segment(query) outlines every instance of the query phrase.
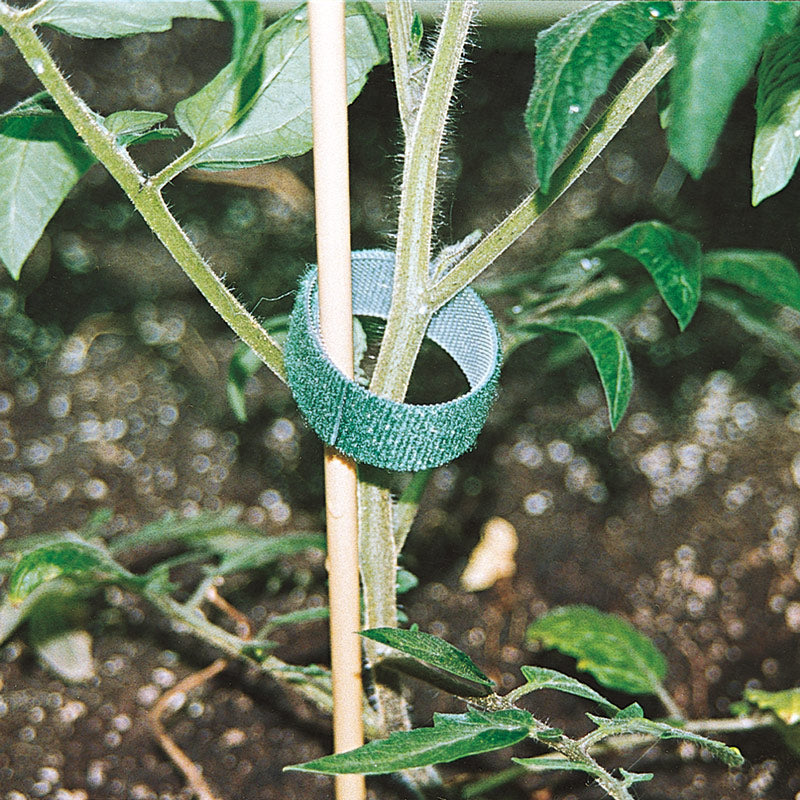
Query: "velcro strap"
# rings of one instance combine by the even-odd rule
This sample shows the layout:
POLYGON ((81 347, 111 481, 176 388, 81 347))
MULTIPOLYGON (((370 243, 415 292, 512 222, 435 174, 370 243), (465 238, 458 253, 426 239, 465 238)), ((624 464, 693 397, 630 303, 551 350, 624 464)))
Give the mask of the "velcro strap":
MULTIPOLYGON (((500 340, 491 312, 472 289, 466 288, 433 315, 426 335, 452 357, 467 379, 470 391, 448 402, 428 405, 401 403, 381 397, 344 375, 326 355, 320 335, 317 272, 314 267, 303 277, 292 313, 284 354, 288 382, 300 411, 319 437, 356 461, 395 471, 417 471, 450 462, 473 446, 496 395, 500 366, 500 340)), ((395 259, 392 251, 368 250, 352 253, 353 315, 386 319, 390 308, 395 259)))

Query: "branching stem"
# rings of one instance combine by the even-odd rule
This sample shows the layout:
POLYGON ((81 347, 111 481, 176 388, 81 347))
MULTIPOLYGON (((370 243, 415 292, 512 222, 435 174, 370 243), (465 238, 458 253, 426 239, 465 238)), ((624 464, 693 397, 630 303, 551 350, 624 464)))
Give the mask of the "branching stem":
MULTIPOLYGON (((475 0, 448 4, 432 60, 419 111, 412 114, 413 92, 408 63, 410 5, 404 0, 397 0, 390 11, 390 31, 393 54, 399 54, 400 63, 395 65, 402 121, 406 135, 405 160, 398 224, 398 236, 392 305, 370 388, 377 394, 398 400, 404 398, 415 360, 433 312, 425 299, 428 288, 438 160, 448 112, 466 38, 476 7, 475 0)), ((392 497, 379 474, 366 481, 362 470, 359 491, 360 562, 363 590, 364 622, 367 627, 397 626, 396 584, 398 549, 396 541, 392 497)), ((365 644, 367 660, 374 670, 376 703, 385 731, 408 728, 409 722, 405 701, 395 688, 384 683, 379 666, 381 647, 368 640, 365 644)), ((422 782, 436 780, 430 775, 415 776, 422 782)))
POLYGON ((528 196, 445 276, 430 293, 429 302, 434 308, 440 307, 473 281, 527 230, 585 171, 627 122, 633 113, 674 65, 674 53, 668 43, 656 49, 645 63, 629 81, 600 117, 556 170, 551 179, 551 190, 546 194, 537 189, 528 196))
MULTIPOLYGON (((403 400, 422 340, 433 313, 474 280, 512 244, 583 174, 675 62, 669 44, 657 48, 556 170, 548 194, 535 190, 479 243, 442 275, 430 276, 438 163, 450 103, 469 28, 478 3, 474 0, 448 4, 420 102, 409 61, 412 12, 409 0, 389 0, 387 14, 394 60, 401 120, 406 137, 404 171, 398 222, 395 280, 392 305, 371 387, 378 395, 403 400)), ((71 88, 33 28, 31 10, 19 11, 0 0, 0 26, 9 34, 30 67, 97 160, 104 165, 160 240, 215 310, 281 380, 285 378, 280 347, 216 275, 167 208, 160 191, 191 156, 184 154, 149 181, 99 118, 71 88)), ((369 628, 396 624, 396 576, 398 552, 407 533, 424 479, 414 486, 400 520, 394 520, 391 494, 381 478, 366 480, 362 472, 359 498, 362 529, 360 564, 364 586, 365 620, 369 628)), ((210 622, 194 603, 183 604, 147 585, 139 592, 161 612, 231 657, 244 658, 247 642, 210 622)), ((551 748, 573 762, 582 764, 608 794, 618 800, 631 800, 626 783, 603 769, 589 752, 595 742, 590 734, 577 742, 566 737, 541 737, 551 748)), ((282 684, 290 684, 326 712, 332 709, 330 680, 326 672, 313 676, 268 654, 259 665, 282 684)), ((365 727, 370 736, 384 735, 407 716, 401 696, 379 689, 379 713, 364 704, 365 727)), ((770 724, 767 714, 746 722, 732 721, 727 729, 720 720, 686 724, 694 730, 739 730, 770 724)), ((543 733, 548 726, 537 721, 532 736, 543 733)), ((375 662, 380 653, 368 648, 368 656, 375 662)))
MULTIPOLYGON (((140 594, 169 619, 181 624, 193 635, 232 658, 244 659, 243 650, 248 644, 246 640, 228 632, 213 623, 196 607, 190 607, 156 590, 145 588, 140 594)), ((330 677, 326 672, 313 677, 301 667, 293 667, 275 656, 268 655, 257 663, 259 668, 285 687, 295 690, 325 713, 332 714, 333 704, 330 677)), ((381 736, 381 730, 375 713, 365 700, 362 707, 366 733, 371 737, 381 736)), ((249 663, 255 663, 248 658, 249 663)))
POLYGON ((417 354, 433 312, 428 294, 429 270, 439 156, 455 81, 467 35, 476 7, 475 0, 447 4, 421 104, 407 143, 398 222, 395 275, 391 310, 388 318, 381 349, 371 383, 371 389, 378 394, 400 401, 404 397, 417 354))
POLYGON ((387 0, 386 7, 387 26, 390 33, 390 43, 392 54, 392 61, 400 118, 407 144, 410 139, 415 117, 414 83, 411 74, 411 66, 409 62, 410 44, 410 30, 413 18, 413 11, 410 0, 387 0))
POLYGON ((125 148, 117 144, 115 137, 105 128, 99 118, 73 90, 27 19, 25 12, 19 12, 0 1, 0 25, 15 43, 25 60, 94 156, 108 171, 121 187, 138 212, 205 298, 239 337, 248 344, 281 380, 285 380, 282 353, 279 346, 227 287, 202 256, 167 207, 159 187, 150 185, 125 148))

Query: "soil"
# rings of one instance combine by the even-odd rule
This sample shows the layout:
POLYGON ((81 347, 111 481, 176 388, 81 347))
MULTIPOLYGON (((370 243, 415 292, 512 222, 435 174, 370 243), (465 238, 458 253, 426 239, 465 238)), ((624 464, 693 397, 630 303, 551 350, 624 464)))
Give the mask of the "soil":
MULTIPOLYGON (((475 451, 433 473, 403 561, 420 582, 403 600, 409 620, 463 648, 505 690, 519 684, 521 664, 539 664, 575 674, 575 662, 526 642, 526 626, 551 607, 578 602, 621 614, 657 642, 669 662, 667 687, 690 718, 726 716, 746 687, 788 688, 800 680, 800 376, 797 365, 756 343, 720 315, 703 310, 681 337, 661 307, 645 308, 629 327, 638 379, 631 408, 616 433, 609 430, 602 394, 587 358, 559 371, 544 371, 547 348, 534 344, 517 351, 504 370, 501 395, 475 451), (512 522, 520 539, 513 575, 480 592, 465 591, 458 581, 483 524, 494 515, 512 522)), ((113 508, 112 535, 131 531, 171 510, 188 515, 237 504, 243 520, 270 534, 321 529, 320 446, 296 413, 287 389, 263 370, 247 384, 248 423, 237 424, 225 401, 225 380, 235 341, 198 297, 101 171, 93 169, 54 219, 38 256, 46 274, 24 276, 21 288, 2 286, 5 324, 0 327, 0 535, 10 538, 83 527, 92 511, 113 508), (19 338, 27 318, 33 334, 19 338)), ((191 797, 181 774, 156 742, 147 714, 162 693, 218 656, 128 593, 112 587, 89 598, 94 677, 68 684, 39 664, 22 628, 0 650, 0 796, 5 800, 165 800, 191 797)), ((796 189, 756 211, 749 208, 741 137, 727 136, 716 168, 703 183, 659 196, 665 156, 654 107, 647 105, 576 187, 503 260, 503 269, 527 268, 633 221, 655 216, 684 224, 711 246, 771 247, 791 255, 796 189)), ((217 677, 177 698, 166 726, 223 800, 261 800, 331 796, 329 779, 282 771, 282 767, 330 752, 329 719, 249 666, 233 664, 217 677)), ((530 86, 532 53, 476 50, 459 94, 458 135, 448 144, 450 206, 443 207, 441 238, 450 242, 494 221, 527 190, 532 172, 520 117, 530 86)), ((255 189, 179 181, 169 199, 200 245, 265 317, 285 312, 296 277, 312 256, 311 219, 302 201, 255 189)), ((53 48, 93 107, 105 113, 120 108, 166 108, 204 83, 226 56, 212 24, 179 23, 172 33, 111 42, 70 43, 54 37, 53 48), (207 55, 193 70, 174 66, 192 51, 207 55), (155 77, 136 71, 143 58, 155 77)), ((774 732, 725 737, 748 757, 744 768, 730 771, 689 748, 666 743, 616 757, 618 766, 656 773, 636 789, 637 798, 790 799, 800 795, 800 765, 774 732)), ((387 71, 379 71, 353 109, 355 246, 386 246, 392 227, 397 131, 387 71)), ((225 583, 219 591, 257 626, 273 615, 325 603, 325 575, 318 552, 225 583)), ((603 793, 580 776, 524 776, 481 797, 589 800, 603 793)), ((326 663, 326 625, 316 621, 276 633, 277 655, 295 664, 326 663)), ((567 731, 580 732, 586 703, 544 692, 530 708, 567 731)), ((509 765, 506 752, 447 765, 442 771, 448 785, 459 788, 509 765)), ((2 37, 3 107, 35 90, 2 37)), ((409 685, 416 722, 429 725, 431 712, 462 708, 428 686, 409 685)), ((411 798, 409 789, 388 779, 369 781, 374 798, 411 798)), ((753 125, 746 97, 733 117, 731 131, 753 125)), ((288 167, 308 186, 309 160, 297 158, 288 167)), ((159 555, 143 551, 128 566, 140 570, 159 555)), ((653 698, 639 697, 647 714, 663 713, 653 698)))

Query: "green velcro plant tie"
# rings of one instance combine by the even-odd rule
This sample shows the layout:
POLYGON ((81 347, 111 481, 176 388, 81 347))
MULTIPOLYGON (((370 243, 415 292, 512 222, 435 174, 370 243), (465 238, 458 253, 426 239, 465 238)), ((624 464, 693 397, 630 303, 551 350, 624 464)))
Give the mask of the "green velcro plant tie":
MULTIPOLYGON (((396 471, 417 471, 447 463, 471 448, 484 424, 496 392, 500 366, 500 343, 497 329, 489 309, 471 288, 465 289, 435 313, 425 335, 452 357, 467 379, 470 391, 448 402, 428 405, 403 403, 380 397, 346 376, 329 360, 320 337, 317 271, 314 267, 303 277, 293 310, 284 355, 288 382, 301 413, 320 438, 358 462, 396 471)), ((352 254, 353 315, 386 319, 390 308, 395 261, 393 252, 369 249, 352 254)))

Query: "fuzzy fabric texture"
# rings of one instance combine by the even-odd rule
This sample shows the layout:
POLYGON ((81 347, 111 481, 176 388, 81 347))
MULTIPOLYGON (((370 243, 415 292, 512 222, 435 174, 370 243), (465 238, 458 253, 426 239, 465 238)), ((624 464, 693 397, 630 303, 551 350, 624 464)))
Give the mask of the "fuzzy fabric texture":
MULTIPOLYGON (((453 358, 471 386, 468 392, 448 402, 428 405, 414 405, 381 398, 342 373, 326 355, 320 336, 317 278, 316 267, 303 276, 292 314, 284 356, 289 385, 304 418, 325 443, 334 446, 358 462, 396 471, 417 471, 445 464, 472 448, 496 396, 501 359, 499 334, 489 309, 472 289, 466 288, 434 314, 426 335, 453 358)), ((367 250, 352 254, 353 315, 386 319, 390 307, 395 258, 391 251, 367 250)))

